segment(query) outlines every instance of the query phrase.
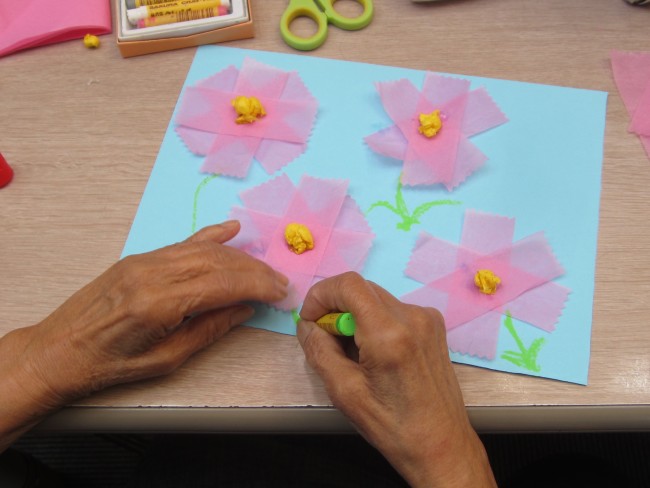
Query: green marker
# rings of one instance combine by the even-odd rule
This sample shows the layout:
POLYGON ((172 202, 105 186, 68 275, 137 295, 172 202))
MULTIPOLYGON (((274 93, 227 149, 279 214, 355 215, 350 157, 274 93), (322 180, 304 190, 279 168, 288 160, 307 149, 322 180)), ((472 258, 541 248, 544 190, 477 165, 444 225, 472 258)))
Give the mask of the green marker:
POLYGON ((348 312, 342 313, 330 313, 325 315, 315 322, 318 326, 331 334, 339 336, 353 336, 356 328, 356 324, 352 314, 348 312))

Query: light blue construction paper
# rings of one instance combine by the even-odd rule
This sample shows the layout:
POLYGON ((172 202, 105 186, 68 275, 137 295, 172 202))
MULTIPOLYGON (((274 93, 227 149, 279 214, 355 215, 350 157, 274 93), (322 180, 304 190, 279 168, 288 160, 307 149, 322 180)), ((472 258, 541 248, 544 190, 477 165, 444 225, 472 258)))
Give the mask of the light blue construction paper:
MULTIPOLYGON (((376 208, 366 215, 377 237, 362 273, 398 296, 422 286, 402 274, 420 230, 458 244, 466 208, 516 218, 515 240, 543 230, 567 273, 557 281, 572 290, 556 330, 550 334, 527 324, 515 321, 515 328, 526 346, 539 337, 546 338, 537 359, 542 371, 534 374, 499 357, 506 350, 516 350, 515 341, 502 326, 496 360, 489 361, 452 353, 453 361, 509 372, 530 374, 586 385, 588 376, 604 128, 607 94, 603 92, 466 76, 475 88, 484 85, 510 121, 471 139, 489 157, 487 164, 451 193, 440 186, 402 189, 410 211, 425 201, 447 199, 461 201, 461 205, 435 207, 407 232, 396 229, 397 217, 386 209, 376 208)), ((304 55, 292 55, 210 46, 200 46, 182 89, 231 65, 240 68, 245 56, 287 71, 296 71, 319 102, 319 112, 306 152, 275 175, 267 175, 255 160, 245 180, 219 176, 206 183, 198 197, 196 229, 225 220, 232 206, 242 206, 238 192, 262 183, 284 171, 296 184, 303 174, 326 178, 344 178, 350 181, 349 192, 364 211, 379 200, 393 201, 402 163, 379 156, 367 147, 362 138, 392 124, 381 105, 373 83, 406 78, 421 88, 424 71, 323 59, 304 55)), ((194 196, 197 188, 207 175, 199 173, 203 157, 193 156, 175 132, 172 116, 122 255, 146 252, 187 238, 192 232, 194 196)), ((292 335, 296 329, 291 314, 260 305, 250 325, 292 335)))

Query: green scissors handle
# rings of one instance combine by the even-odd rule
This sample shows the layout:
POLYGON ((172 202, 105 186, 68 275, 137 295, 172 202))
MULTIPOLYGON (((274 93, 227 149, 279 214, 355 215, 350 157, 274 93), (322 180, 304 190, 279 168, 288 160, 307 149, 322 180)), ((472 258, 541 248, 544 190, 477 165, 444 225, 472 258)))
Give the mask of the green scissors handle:
POLYGON ((358 17, 352 18, 341 15, 334 9, 333 5, 336 0, 290 0, 289 6, 283 14, 280 23, 281 34, 286 43, 293 48, 306 51, 315 49, 324 43, 327 36, 328 22, 344 30, 358 30, 368 25, 372 19, 373 13, 373 7, 372 0, 356 0, 363 6, 363 11, 358 17), (317 31, 313 36, 306 38, 294 35, 290 29, 291 22, 300 17, 307 17, 313 20, 317 26, 317 31))

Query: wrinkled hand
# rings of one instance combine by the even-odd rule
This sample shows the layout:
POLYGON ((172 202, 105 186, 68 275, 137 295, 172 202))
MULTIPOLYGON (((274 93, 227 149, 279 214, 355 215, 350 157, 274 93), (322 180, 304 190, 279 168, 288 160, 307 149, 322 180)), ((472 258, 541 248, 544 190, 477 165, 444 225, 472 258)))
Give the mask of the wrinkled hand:
POLYGON ((241 302, 248 300, 272 302, 286 297, 287 278, 263 263, 234 248, 222 245, 236 235, 240 228, 238 222, 227 222, 220 225, 205 228, 184 242, 148 253, 126 257, 75 294, 41 323, 12 333, 22 335, 22 342, 14 335, 14 352, 28 379, 34 386, 39 380, 51 397, 44 399, 55 407, 108 386, 169 373, 197 351, 212 343, 231 329, 252 317, 253 308, 241 302))
POLYGON ((470 425, 459 386, 449 358, 443 317, 434 309, 404 304, 385 290, 352 272, 319 282, 309 291, 300 314, 302 319, 298 325, 298 338, 303 348, 308 362, 321 377, 333 404, 347 416, 363 436, 383 454, 412 486, 441 487, 496 487, 482 444, 470 425), (332 311, 350 311, 357 324, 354 340, 358 353, 358 359, 347 356, 345 341, 331 335, 316 326, 314 320, 332 311))

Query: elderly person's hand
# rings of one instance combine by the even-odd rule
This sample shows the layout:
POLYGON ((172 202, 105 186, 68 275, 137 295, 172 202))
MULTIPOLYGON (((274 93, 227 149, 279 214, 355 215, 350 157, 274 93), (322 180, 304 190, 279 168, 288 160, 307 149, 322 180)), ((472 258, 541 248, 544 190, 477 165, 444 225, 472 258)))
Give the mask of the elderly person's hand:
POLYGON ((108 386, 169 373, 197 351, 209 345, 253 315, 253 309, 245 301, 275 302, 287 295, 288 279, 260 261, 224 244, 239 232, 239 223, 231 221, 204 229, 183 242, 148 253, 126 257, 75 294, 39 324, 13 331, 0 339, 0 452, 48 413, 76 399, 108 386))
POLYGON ((345 414, 364 437, 381 452, 413 487, 466 487, 479 488, 496 486, 484 448, 470 424, 458 383, 449 358, 443 317, 434 309, 404 304, 385 290, 353 273, 320 281, 309 291, 300 314, 302 319, 298 325, 298 338, 303 348, 308 362, 322 378, 333 404, 345 414), (335 311, 351 312, 357 322, 353 345, 318 328, 314 322, 323 315, 335 311), (350 345, 355 353, 348 356, 350 345))

